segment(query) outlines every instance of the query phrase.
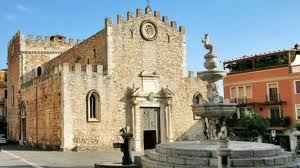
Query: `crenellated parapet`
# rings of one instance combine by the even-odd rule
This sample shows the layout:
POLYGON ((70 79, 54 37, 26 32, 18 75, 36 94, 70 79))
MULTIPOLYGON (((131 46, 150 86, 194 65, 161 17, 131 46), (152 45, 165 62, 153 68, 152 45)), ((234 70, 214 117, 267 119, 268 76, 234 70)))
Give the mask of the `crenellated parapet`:
POLYGON ((158 19, 162 22, 169 26, 176 31, 184 34, 186 31, 185 27, 183 26, 178 26, 176 22, 177 21, 169 21, 168 17, 166 16, 161 16, 161 15, 160 11, 152 11, 152 10, 149 6, 145 8, 145 10, 140 9, 136 9, 135 13, 128 11, 126 15, 126 19, 123 15, 118 15, 116 16, 116 20, 114 20, 110 17, 106 18, 105 21, 105 27, 117 25, 124 23, 125 23, 134 19, 146 16, 152 16, 158 19))
POLYGON ((39 66, 40 67, 34 69, 22 76, 23 82, 23 83, 27 83, 37 79, 38 80, 42 80, 47 79, 51 77, 64 74, 85 75, 90 76, 92 75, 103 76, 103 65, 82 64, 74 63, 76 64, 65 63, 57 65, 50 69, 45 68, 47 67, 39 66))
POLYGON ((75 45, 81 42, 82 41, 78 39, 68 38, 65 37, 60 35, 46 36, 41 36, 29 35, 25 35, 21 38, 28 44, 32 43, 37 44, 37 43, 43 45, 52 45, 56 43, 60 44, 58 45, 64 44, 75 45))

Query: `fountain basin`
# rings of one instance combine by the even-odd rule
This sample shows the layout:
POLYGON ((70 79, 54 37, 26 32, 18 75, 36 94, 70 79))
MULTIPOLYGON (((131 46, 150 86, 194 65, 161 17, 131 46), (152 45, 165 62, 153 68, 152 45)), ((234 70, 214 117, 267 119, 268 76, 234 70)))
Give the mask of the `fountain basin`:
MULTIPOLYGON (((173 167, 190 168, 197 168, 201 167, 206 168, 217 168, 218 164, 218 158, 219 146, 217 141, 205 141, 201 142, 197 141, 184 141, 182 142, 177 142, 157 145, 156 149, 152 150, 145 151, 145 155, 141 159, 143 168, 163 168, 167 167, 169 168, 173 167)), ((284 168, 297 168, 296 158, 294 154, 289 152, 284 151, 280 146, 270 144, 249 142, 233 141, 229 141, 228 145, 229 159, 229 163, 230 167, 243 168, 255 168, 253 167, 262 168, 269 168, 273 167, 284 168)))
POLYGON ((192 105, 192 110, 195 116, 198 116, 203 118, 207 117, 208 118, 228 118, 232 116, 236 111, 237 109, 236 104, 232 104, 228 103, 225 104, 221 103, 214 104, 210 103, 205 103, 207 104, 192 105))
POLYGON ((199 78, 210 83, 213 83, 224 78, 226 76, 226 72, 224 71, 214 70, 210 70, 208 71, 198 72, 197 75, 199 78))

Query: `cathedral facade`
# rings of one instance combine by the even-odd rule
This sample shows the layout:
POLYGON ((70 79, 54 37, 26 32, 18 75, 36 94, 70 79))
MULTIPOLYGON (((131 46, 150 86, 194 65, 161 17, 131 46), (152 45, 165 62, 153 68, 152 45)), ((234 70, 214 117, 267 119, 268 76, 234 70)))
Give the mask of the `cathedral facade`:
POLYGON ((175 21, 169 21, 167 16, 161 17, 159 12, 148 7, 144 10, 137 9, 134 15, 129 11, 126 18, 118 15, 115 23, 109 18, 107 18, 103 29, 90 37, 82 41, 68 39, 59 35, 48 37, 37 37, 25 36, 18 32, 9 43, 8 66, 8 98, 7 102, 8 138, 21 144, 38 145, 44 147, 67 150, 113 149, 113 143, 117 142, 120 128, 127 127, 133 135, 132 143, 135 151, 141 152, 145 149, 154 148, 155 144, 181 140, 192 140, 201 138, 201 124, 194 120, 191 106, 199 96, 206 97, 206 83, 186 70, 186 49, 185 28, 177 25, 175 21))

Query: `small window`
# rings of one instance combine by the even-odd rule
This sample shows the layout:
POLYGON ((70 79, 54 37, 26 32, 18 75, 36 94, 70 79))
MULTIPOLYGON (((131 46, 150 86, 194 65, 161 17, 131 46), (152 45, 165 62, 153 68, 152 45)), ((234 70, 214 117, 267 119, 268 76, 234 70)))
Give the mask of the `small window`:
POLYGON ((242 99, 246 97, 245 96, 244 88, 245 87, 242 86, 238 87, 238 98, 242 99))
POLYGON ((101 109, 100 101, 100 97, 96 91, 90 91, 87 96, 87 120, 90 121, 100 121, 100 107, 101 109))
POLYGON ((97 56, 96 49, 93 49, 93 56, 96 57, 97 56))
POLYGON ((295 90, 295 94, 300 94, 300 80, 296 80, 298 81, 295 81, 294 85, 296 86, 294 86, 295 90))
POLYGON ((231 87, 230 90, 230 98, 233 99, 237 98, 237 91, 236 87, 231 87))
POLYGON ((274 120, 279 119, 281 118, 281 111, 280 106, 271 106, 270 109, 270 118, 272 119, 276 119, 274 120))
POLYGON ((42 68, 39 66, 37 69, 37 76, 41 76, 42 74, 42 68))
POLYGON ((268 83, 267 85, 267 89, 268 101, 275 102, 279 101, 279 92, 278 83, 268 83))
POLYGON ((252 86, 246 86, 246 97, 248 98, 252 98, 252 86))
POLYGON ((296 119, 299 120, 300 120, 300 104, 296 104, 295 107, 296 115, 296 119))

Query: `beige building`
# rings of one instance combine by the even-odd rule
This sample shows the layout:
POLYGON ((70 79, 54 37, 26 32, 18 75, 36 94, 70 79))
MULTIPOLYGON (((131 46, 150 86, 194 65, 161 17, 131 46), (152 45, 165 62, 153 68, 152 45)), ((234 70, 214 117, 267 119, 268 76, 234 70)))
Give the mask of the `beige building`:
POLYGON ((6 120, 7 112, 7 107, 6 103, 7 97, 7 84, 6 86, 7 80, 7 71, 6 69, 2 69, 1 71, 0 69, 0 134, 5 135, 6 133, 6 128, 7 124, 6 120))
POLYGON ((118 15, 115 23, 109 18, 105 20, 105 27, 94 35, 82 41, 67 40, 65 37, 57 35, 49 37, 28 37, 18 32, 10 42, 8 60, 8 124, 8 135, 10 139, 21 143, 67 150, 111 149, 118 138, 120 128, 128 126, 133 134, 133 146, 138 153, 146 149, 154 148, 155 144, 178 140, 201 139, 201 125, 198 121, 194 121, 191 107, 194 97, 201 95, 206 98, 206 83, 186 71, 186 49, 185 28, 177 26, 175 21, 169 22, 167 17, 161 17, 159 12, 147 7, 144 11, 137 9, 134 15, 128 11, 126 19, 118 15))

